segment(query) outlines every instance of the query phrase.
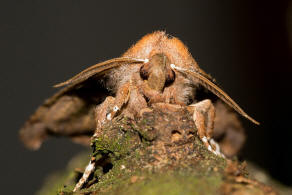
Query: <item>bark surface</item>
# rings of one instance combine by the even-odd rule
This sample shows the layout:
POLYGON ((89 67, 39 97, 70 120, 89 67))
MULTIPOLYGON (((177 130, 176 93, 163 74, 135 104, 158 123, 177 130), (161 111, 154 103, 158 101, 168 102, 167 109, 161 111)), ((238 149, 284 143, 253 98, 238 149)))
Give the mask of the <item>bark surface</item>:
POLYGON ((268 194, 277 194, 272 188, 254 179, 250 178, 246 168, 246 164, 238 162, 236 159, 228 160, 215 155, 207 150, 198 137, 196 128, 191 115, 185 108, 178 109, 174 109, 167 107, 157 107, 144 113, 140 119, 132 120, 122 116, 116 118, 110 122, 100 131, 97 139, 93 140, 92 145, 93 151, 90 157, 87 155, 76 158, 70 165, 67 172, 58 177, 53 177, 54 182, 48 182, 39 194, 73 194, 72 189, 83 173, 75 168, 84 168, 92 156, 97 161, 97 168, 83 188, 74 194, 155 194, 159 195, 164 194, 229 194, 238 195, 245 194, 249 195, 268 194))

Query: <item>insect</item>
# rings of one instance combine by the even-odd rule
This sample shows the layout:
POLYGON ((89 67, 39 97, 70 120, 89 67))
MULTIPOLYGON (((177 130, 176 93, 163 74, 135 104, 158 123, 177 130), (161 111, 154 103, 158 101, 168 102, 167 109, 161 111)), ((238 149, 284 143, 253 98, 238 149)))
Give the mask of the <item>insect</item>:
MULTIPOLYGON (((20 136, 23 141, 29 148, 38 149, 43 141, 50 135, 63 136, 70 136, 75 142, 87 144, 90 143, 90 136, 98 137, 101 127, 116 116, 122 114, 131 118, 135 118, 141 116, 141 111, 148 108, 157 103, 163 103, 168 106, 176 105, 187 106, 188 110, 193 114, 193 118, 198 131, 198 135, 202 141, 210 151, 217 155, 224 156, 220 149, 219 145, 213 140, 213 130, 220 129, 227 129, 227 127, 235 127, 241 128, 237 118, 231 118, 234 120, 229 120, 228 124, 216 123, 214 128, 215 110, 219 115, 215 117, 223 118, 230 115, 228 109, 227 105, 244 117, 256 124, 260 124, 248 115, 221 89, 216 85, 213 79, 200 68, 183 43, 175 37, 171 37, 162 31, 157 31, 145 36, 121 56, 92 66, 83 71, 65 82, 55 85, 55 87, 65 87, 52 97, 44 102, 31 117, 20 131, 20 136), (210 99, 199 99, 199 89, 206 89, 213 94, 225 104, 213 104, 210 99)), ((83 176, 75 188, 75 190, 80 189, 94 168, 94 161, 92 160, 87 167, 83 176)))

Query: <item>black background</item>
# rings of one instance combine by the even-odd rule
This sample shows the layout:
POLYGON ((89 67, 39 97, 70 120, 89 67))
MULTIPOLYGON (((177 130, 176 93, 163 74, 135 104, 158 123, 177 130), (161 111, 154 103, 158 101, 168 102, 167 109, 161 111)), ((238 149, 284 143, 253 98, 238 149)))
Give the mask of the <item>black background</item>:
POLYGON ((244 158, 255 162, 266 169, 273 176, 288 185, 292 185, 292 156, 291 101, 291 54, 292 4, 287 1, 216 0, 210 1, 201 0, 193 1, 182 0, 178 1, 93 1, 69 0, 31 1, 16 1, 0 2, 0 30, 1 36, 0 51, 1 127, 1 175, 1 194, 32 194, 41 186, 46 175, 55 170, 64 168, 71 157, 85 148, 74 144, 66 139, 53 139, 45 143, 39 151, 33 152, 25 149, 18 139, 18 129, 41 102, 56 91, 51 86, 98 62, 119 56, 142 36, 155 30, 166 30, 169 34, 179 37, 188 47, 202 69, 211 74, 231 97, 237 101, 251 116, 261 122, 261 126, 256 126, 242 118, 248 137, 246 145, 242 153, 244 158))

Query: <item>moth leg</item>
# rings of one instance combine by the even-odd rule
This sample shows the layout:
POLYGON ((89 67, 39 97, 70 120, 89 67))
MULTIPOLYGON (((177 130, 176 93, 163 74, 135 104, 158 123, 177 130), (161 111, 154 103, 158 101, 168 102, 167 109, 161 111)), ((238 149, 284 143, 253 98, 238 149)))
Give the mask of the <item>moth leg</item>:
POLYGON ((102 133, 101 130, 102 126, 107 122, 107 116, 110 111, 113 107, 115 102, 115 98, 111 96, 108 96, 104 101, 103 103, 96 107, 95 114, 96 125, 96 129, 92 139, 93 139, 100 136, 99 135, 102 133))
MULTIPOLYGON (((102 132, 101 130, 102 126, 107 122, 106 117, 109 112, 109 111, 113 106, 115 102, 115 98, 111 96, 108 96, 104 101, 103 103, 98 106, 97 107, 95 111, 96 119, 96 129, 92 139, 94 139, 99 136, 102 132)), ((80 189, 82 188, 82 187, 87 181, 89 177, 94 171, 96 166, 94 157, 92 158, 86 168, 81 178, 75 186, 73 192, 75 192, 80 189)))
POLYGON ((110 112, 106 115, 106 119, 108 120, 112 120, 114 116, 115 116, 118 111, 120 111, 123 106, 128 102, 130 93, 130 89, 132 84, 131 81, 130 81, 121 86, 117 93, 114 104, 110 112))
POLYGON ((191 112, 193 112, 193 119, 197 128, 197 132, 200 138, 209 151, 213 152, 216 155, 220 155, 218 156, 224 157, 224 155, 220 152, 220 148, 218 142, 217 144, 213 138, 212 140, 213 131, 214 127, 215 113, 215 109, 212 103, 209 99, 207 99, 194 104, 193 104, 189 106, 188 107, 191 112))
MULTIPOLYGON (((96 120, 97 126, 94 134, 92 138, 93 139, 97 138, 98 137, 102 134, 102 126, 108 121, 112 120, 113 118, 116 114, 123 106, 123 105, 127 103, 129 99, 129 94, 131 83, 132 82, 128 82, 121 87, 120 88, 117 93, 116 98, 109 96, 107 97, 103 103, 96 108, 96 120)), ((82 188, 82 187, 89 177, 94 171, 96 166, 95 161, 94 159, 91 159, 85 170, 82 177, 78 182, 73 190, 74 192, 82 188)))
POLYGON ((73 192, 75 192, 80 189, 81 189, 81 188, 88 179, 92 172, 93 173, 95 169, 96 164, 95 161, 95 160, 96 159, 92 158, 89 163, 85 169, 84 173, 83 173, 82 177, 75 186, 73 190, 73 192))
POLYGON ((108 121, 112 120, 119 110, 128 102, 129 98, 129 94, 131 83, 132 82, 128 82, 121 87, 120 88, 117 93, 116 98, 112 97, 113 96, 108 96, 103 103, 96 108, 96 121, 97 125, 96 130, 93 136, 93 139, 97 137, 99 137, 100 133, 102 133, 101 130, 102 126, 108 121))

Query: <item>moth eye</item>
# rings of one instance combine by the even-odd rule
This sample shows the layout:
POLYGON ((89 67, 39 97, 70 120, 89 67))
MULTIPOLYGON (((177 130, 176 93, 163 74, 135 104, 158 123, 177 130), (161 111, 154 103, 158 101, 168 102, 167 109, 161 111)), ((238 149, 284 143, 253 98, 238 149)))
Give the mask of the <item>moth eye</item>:
POLYGON ((175 73, 172 69, 168 68, 166 73, 167 75, 166 76, 166 80, 165 85, 167 86, 174 82, 175 78, 175 73))
POLYGON ((147 64, 143 65, 140 69, 140 75, 143 80, 147 80, 149 76, 149 70, 148 72, 149 66, 148 68, 147 64))

